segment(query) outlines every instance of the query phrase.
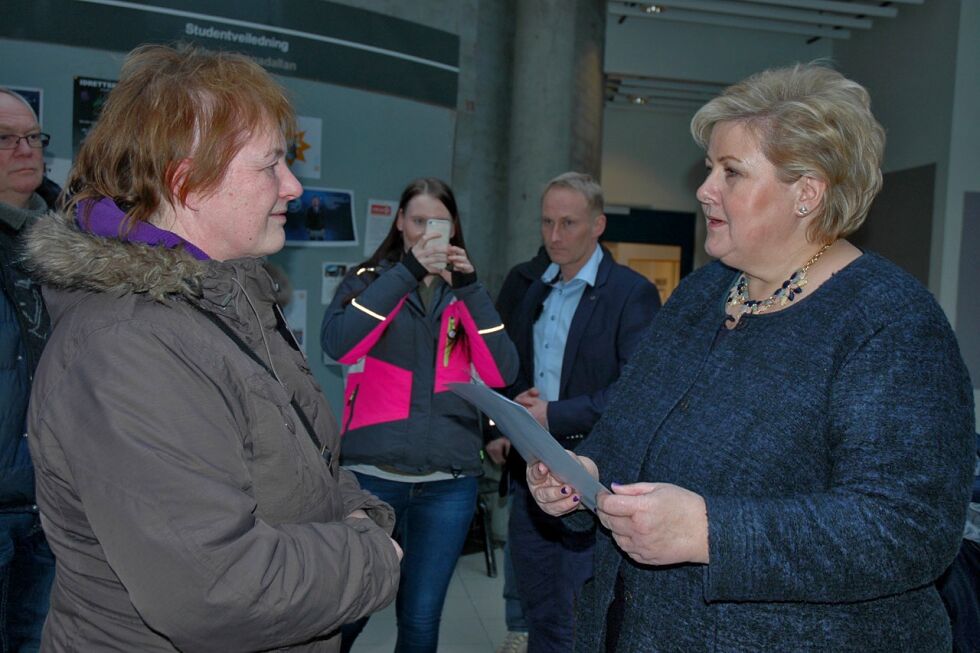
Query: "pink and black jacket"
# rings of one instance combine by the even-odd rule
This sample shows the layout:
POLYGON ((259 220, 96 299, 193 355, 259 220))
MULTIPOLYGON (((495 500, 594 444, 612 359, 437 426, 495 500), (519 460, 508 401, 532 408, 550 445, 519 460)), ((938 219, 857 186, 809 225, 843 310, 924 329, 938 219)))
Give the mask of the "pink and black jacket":
POLYGON ((445 472, 468 475, 480 475, 482 442, 478 413, 472 406, 449 391, 446 383, 469 381, 475 372, 488 386, 502 388, 515 380, 518 369, 517 353, 485 287, 474 281, 459 288, 440 283, 432 295, 433 311, 423 305, 416 290, 421 282, 411 269, 425 273, 412 258, 411 262, 383 263, 375 270, 360 269, 347 274, 325 315, 321 331, 322 346, 328 354, 349 367, 344 396, 342 458, 344 464, 368 464, 390 466, 409 473, 445 472))

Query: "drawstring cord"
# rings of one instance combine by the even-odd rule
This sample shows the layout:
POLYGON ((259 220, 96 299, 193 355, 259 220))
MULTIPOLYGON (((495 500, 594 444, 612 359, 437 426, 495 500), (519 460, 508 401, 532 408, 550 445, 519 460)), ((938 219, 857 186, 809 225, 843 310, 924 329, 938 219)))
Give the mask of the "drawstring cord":
POLYGON ((240 288, 249 306, 258 322, 260 334, 268 357, 270 369, 273 375, 281 386, 285 389, 285 385, 278 374, 276 370, 267 337, 266 338, 265 330, 262 326, 262 321, 260 316, 245 288, 236 277, 231 278, 237 286, 240 288))

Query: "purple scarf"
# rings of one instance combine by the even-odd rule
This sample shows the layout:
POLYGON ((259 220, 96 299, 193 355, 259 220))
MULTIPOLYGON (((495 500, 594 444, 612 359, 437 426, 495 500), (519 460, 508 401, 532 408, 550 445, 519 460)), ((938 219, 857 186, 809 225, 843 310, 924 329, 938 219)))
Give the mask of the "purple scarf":
POLYGON ((197 247, 174 233, 157 227, 147 222, 137 221, 127 234, 122 234, 122 225, 125 219, 125 213, 109 198, 104 198, 96 202, 86 199, 77 205, 75 219, 80 228, 94 235, 106 238, 110 238, 168 248, 182 247, 197 260, 209 260, 210 257, 197 247), (87 224, 83 224, 81 216, 88 214, 87 224))

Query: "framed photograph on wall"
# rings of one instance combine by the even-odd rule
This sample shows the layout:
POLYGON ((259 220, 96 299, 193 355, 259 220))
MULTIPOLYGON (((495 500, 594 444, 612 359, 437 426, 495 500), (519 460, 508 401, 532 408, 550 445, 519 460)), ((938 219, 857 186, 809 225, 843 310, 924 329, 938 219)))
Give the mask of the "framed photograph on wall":
POLYGON ((353 207, 353 191, 337 189, 306 187, 301 197, 290 202, 287 208, 287 221, 285 227, 287 245, 313 246, 324 247, 357 245, 357 238, 353 207))

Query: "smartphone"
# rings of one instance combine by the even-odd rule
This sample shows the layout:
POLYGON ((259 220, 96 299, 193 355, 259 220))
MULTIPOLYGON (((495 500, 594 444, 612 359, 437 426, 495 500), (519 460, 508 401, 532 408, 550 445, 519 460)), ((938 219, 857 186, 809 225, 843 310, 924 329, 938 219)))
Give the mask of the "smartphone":
MULTIPOLYGON (((439 233, 440 237, 428 241, 427 248, 438 246, 446 248, 449 244, 452 225, 452 221, 444 219, 427 219, 425 234, 435 233, 439 233)), ((446 268, 446 263, 442 262, 433 266, 440 270, 446 268)))

